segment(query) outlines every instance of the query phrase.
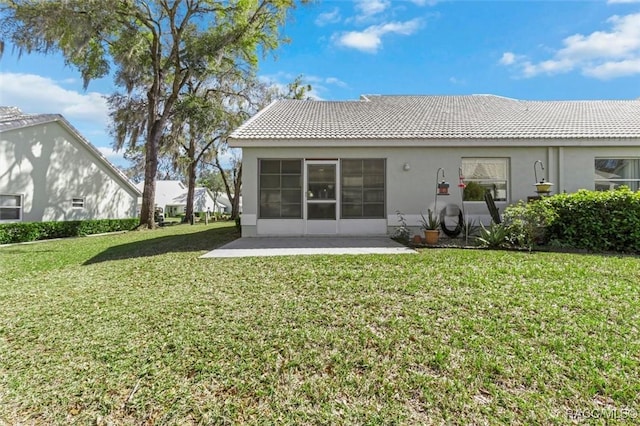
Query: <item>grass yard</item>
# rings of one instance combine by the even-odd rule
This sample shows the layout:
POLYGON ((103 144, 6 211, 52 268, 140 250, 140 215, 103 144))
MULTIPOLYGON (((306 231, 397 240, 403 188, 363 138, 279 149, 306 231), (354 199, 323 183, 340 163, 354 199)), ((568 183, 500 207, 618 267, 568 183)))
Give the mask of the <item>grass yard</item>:
POLYGON ((640 259, 632 257, 446 249, 425 250, 418 255, 315 256, 231 259, 198 259, 200 254, 237 236, 231 223, 208 225, 181 225, 159 230, 0 247, 0 424, 506 424, 637 424, 640 420, 640 259))

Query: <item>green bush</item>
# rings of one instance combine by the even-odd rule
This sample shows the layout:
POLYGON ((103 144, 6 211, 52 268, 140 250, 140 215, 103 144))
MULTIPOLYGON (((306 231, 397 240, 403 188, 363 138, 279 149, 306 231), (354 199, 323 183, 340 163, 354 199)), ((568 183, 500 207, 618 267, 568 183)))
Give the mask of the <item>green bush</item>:
POLYGON ((0 244, 6 244, 48 239, 72 237, 88 235, 109 232, 123 231, 133 229, 139 224, 139 219, 111 219, 76 221, 40 222, 27 222, 0 224, 0 244))
POLYGON ((520 201, 516 204, 508 206, 505 210, 503 216, 504 221, 507 232, 507 238, 513 246, 532 249, 535 244, 546 244, 549 240, 548 226, 553 223, 557 216, 553 208, 544 199, 533 202, 525 203, 524 201, 520 201))
POLYGON ((583 190, 570 194, 561 194, 528 203, 520 202, 506 208, 503 217, 510 244, 514 246, 531 248, 537 244, 547 244, 557 247, 583 249, 599 252, 608 251, 640 253, 640 192, 634 192, 624 186, 614 191, 593 191, 583 190))
POLYGON ((549 237, 555 244, 596 251, 611 251, 640 253, 640 192, 634 192, 624 186, 614 191, 591 191, 583 190, 570 194, 560 194, 544 200, 555 213, 556 217, 548 228, 549 237))

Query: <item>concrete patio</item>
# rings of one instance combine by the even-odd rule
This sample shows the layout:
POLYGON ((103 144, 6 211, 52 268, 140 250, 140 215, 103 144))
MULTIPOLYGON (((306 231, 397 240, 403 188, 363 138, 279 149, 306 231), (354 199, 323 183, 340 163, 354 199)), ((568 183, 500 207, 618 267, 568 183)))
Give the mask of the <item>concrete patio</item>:
POLYGON ((257 257, 270 256, 315 255, 345 255, 368 254, 416 254, 417 252, 387 237, 328 237, 263 237, 241 238, 218 248, 200 257, 203 258, 257 257))

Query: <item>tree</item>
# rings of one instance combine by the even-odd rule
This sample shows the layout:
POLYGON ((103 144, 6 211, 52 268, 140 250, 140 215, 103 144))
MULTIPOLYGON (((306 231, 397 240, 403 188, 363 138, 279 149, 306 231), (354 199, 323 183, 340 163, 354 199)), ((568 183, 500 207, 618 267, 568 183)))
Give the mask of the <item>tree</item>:
MULTIPOLYGON (((203 170, 198 179, 197 182, 198 185, 208 188, 212 192, 214 201, 214 205, 216 205, 220 195, 225 189, 222 177, 222 173, 216 170, 207 170, 203 170)), ((215 215, 214 219, 218 217, 215 215)), ((201 167, 204 169, 204 165, 201 167)))
POLYGON ((117 94, 110 100, 121 107, 113 117, 115 121, 116 146, 122 148, 127 142, 131 148, 143 141, 145 167, 141 225, 154 226, 155 181, 158 168, 158 158, 163 139, 169 130, 176 105, 187 84, 198 69, 213 69, 231 56, 240 59, 250 67, 256 67, 258 49, 265 51, 273 50, 283 41, 279 35, 279 29, 296 0, 116 0, 109 2, 98 0, 33 1, 23 0, 5 0, 0 19, 0 50, 7 39, 22 52, 61 53, 69 64, 78 68, 83 78, 85 89, 92 79, 106 76, 114 66, 116 86, 126 89, 124 94, 117 94))
POLYGON ((249 100, 236 106, 228 121, 229 127, 228 131, 218 142, 213 164, 219 171, 229 199, 232 205, 231 215, 234 220, 239 214, 239 205, 242 182, 242 161, 236 150, 232 152, 230 161, 231 169, 225 170, 220 160, 220 154, 228 152, 227 138, 231 131, 260 110, 277 99, 306 99, 308 94, 313 88, 302 83, 302 76, 298 76, 294 81, 288 84, 285 91, 274 85, 259 84, 250 95, 249 100))
POLYGON ((239 123, 232 118, 240 111, 238 104, 249 98, 248 94, 257 81, 251 71, 229 61, 226 69, 207 73, 206 69, 201 75, 194 75, 193 80, 187 83, 187 90, 178 101, 174 118, 168 138, 168 145, 173 146, 175 163, 181 165, 187 177, 187 193, 186 216, 191 217, 193 210, 197 168, 205 161, 211 161, 218 153, 217 148, 221 139, 239 123))

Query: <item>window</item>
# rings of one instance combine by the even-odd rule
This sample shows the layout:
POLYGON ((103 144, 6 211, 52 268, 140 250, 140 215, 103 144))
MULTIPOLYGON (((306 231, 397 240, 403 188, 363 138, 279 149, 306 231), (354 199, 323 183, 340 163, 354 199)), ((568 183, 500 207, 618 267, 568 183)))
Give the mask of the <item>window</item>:
POLYGON ((302 160, 298 159, 288 160, 274 160, 260 159, 259 164, 259 218, 302 218, 302 160))
POLYGON ((462 158, 462 172, 466 186, 464 193, 464 201, 483 201, 485 191, 489 190, 496 201, 507 201, 509 168, 509 160, 506 158, 462 158))
POLYGON ((385 218, 385 176, 386 164, 385 159, 343 159, 341 162, 341 217, 346 219, 353 218, 385 218))
POLYGON ((72 198, 72 208, 84 208, 84 198, 72 198))
POLYGON ((22 195, 8 195, 0 194, 0 221, 20 221, 22 218, 22 195))
POLYGON ((614 189, 622 185, 625 185, 636 191, 640 189, 640 159, 625 159, 595 158, 595 189, 600 191, 614 189))

